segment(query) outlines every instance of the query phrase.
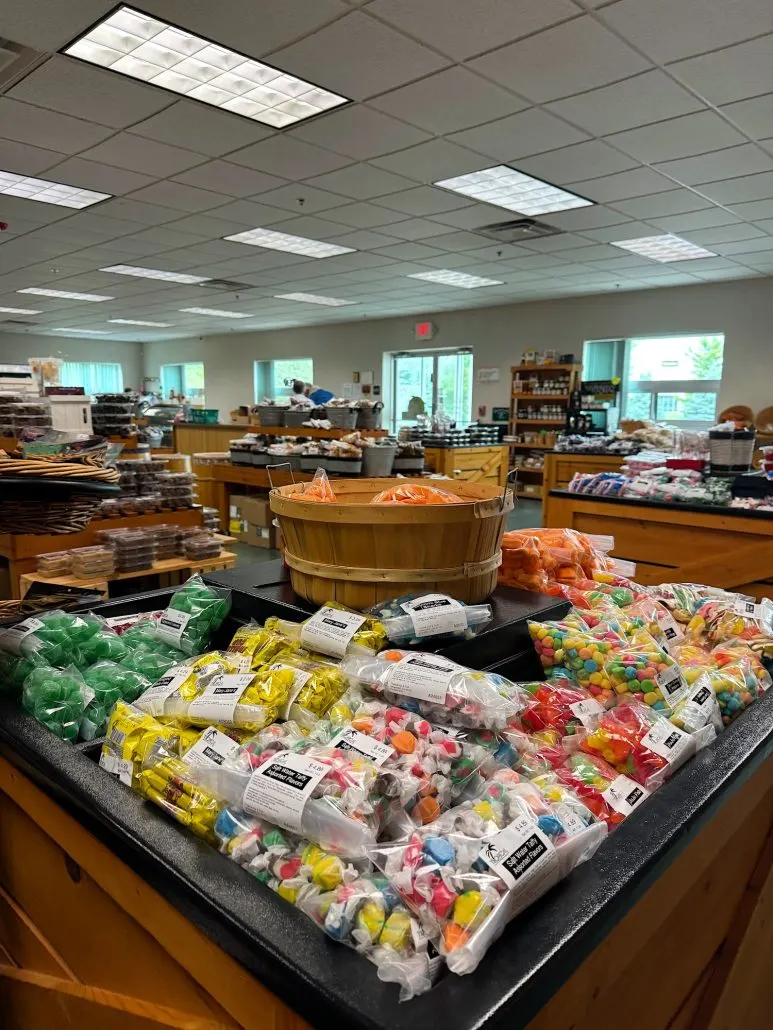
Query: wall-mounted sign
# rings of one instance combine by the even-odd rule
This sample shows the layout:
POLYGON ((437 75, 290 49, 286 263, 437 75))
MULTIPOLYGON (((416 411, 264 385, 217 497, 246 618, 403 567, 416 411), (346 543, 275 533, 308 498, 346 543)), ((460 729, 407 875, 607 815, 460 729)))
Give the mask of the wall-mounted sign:
POLYGON ((476 373, 477 383, 485 383, 500 382, 500 368, 496 367, 489 367, 487 368, 479 368, 476 373))
POLYGON ((420 322, 415 324, 415 332, 414 339, 417 341, 432 340, 437 332, 435 325, 431 322, 427 321, 425 322, 420 322))

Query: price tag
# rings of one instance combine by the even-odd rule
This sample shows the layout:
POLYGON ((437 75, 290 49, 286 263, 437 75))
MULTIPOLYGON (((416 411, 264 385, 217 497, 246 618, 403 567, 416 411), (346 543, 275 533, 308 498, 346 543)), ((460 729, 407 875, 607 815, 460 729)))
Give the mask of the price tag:
POLYGON ((466 631, 467 627, 467 620, 463 605, 453 598, 440 594, 427 594, 417 599, 403 603, 402 607, 411 618, 415 636, 421 637, 466 631))
POLYGON ((289 720, 291 709, 302 689, 307 682, 311 677, 312 673, 308 671, 279 663, 275 663, 270 668, 273 670, 287 670, 292 672, 294 676, 294 681, 287 699, 278 716, 279 720, 289 720))
POLYGON ((520 816, 503 829, 482 840, 480 856, 503 881, 511 891, 517 891, 522 895, 516 912, 520 910, 559 881, 559 863, 554 845, 532 820, 525 816, 520 816))
POLYGON ((328 771, 329 767, 308 756, 283 750, 254 772, 246 788, 243 799, 243 806, 246 811, 292 832, 302 833, 302 819, 304 807, 314 790, 328 771))
POLYGON ((441 705, 445 703, 446 695, 452 678, 459 670, 459 666, 435 655, 418 652, 400 659, 387 672, 385 680, 386 688, 396 694, 430 702, 441 705))
POLYGON ((573 715, 580 720, 584 728, 589 729, 593 729, 597 718, 604 710, 603 706, 593 698, 589 698, 573 703, 569 706, 573 715))
POLYGON ((191 618, 191 614, 168 608, 157 622, 156 627, 157 636, 166 642, 179 647, 184 632, 191 618))
POLYGON ((0 649, 17 655, 21 655, 21 644, 24 639, 31 634, 44 627, 44 623, 40 620, 35 618, 29 618, 12 626, 0 631, 0 649))
POLYGON ((686 685, 682 677, 680 669, 678 665, 672 665, 660 671, 656 677, 656 681, 664 697, 667 702, 672 702, 677 695, 684 689, 686 685))
POLYGON ((152 686, 145 691, 135 702, 136 706, 146 713, 156 717, 164 715, 166 702, 182 685, 193 674, 189 666, 174 666, 152 686))
POLYGON ((100 756, 99 763, 100 767, 110 774, 118 778, 121 783, 131 787, 133 775, 133 763, 129 760, 121 759, 103 751, 100 756))
POLYGON ((683 631, 670 612, 664 608, 658 607, 657 620, 667 645, 672 644, 683 638, 683 631))
POLYGON ((602 797, 613 810, 626 817, 630 815, 650 794, 648 790, 624 775, 619 775, 602 794, 602 797))
POLYGON ((246 674, 225 674, 215 677, 204 690, 188 707, 187 718, 193 721, 209 721, 217 723, 232 724, 234 720, 235 710, 243 693, 255 679, 255 673, 246 674))
POLYGON ((716 730, 721 730, 723 726, 721 712, 711 685, 706 676, 700 676, 692 686, 685 702, 679 709, 679 716, 685 730, 689 733, 694 733, 710 723, 716 730))
POLYGON ((642 739, 641 744, 666 760, 673 770, 681 765, 693 754, 694 744, 690 736, 666 719, 660 719, 642 739))
POLYGON ((585 828, 585 824, 582 820, 566 803, 561 802, 554 805, 554 811, 560 820, 566 833, 570 836, 574 836, 582 832, 585 828))
POLYGON ((304 647, 338 658, 343 657, 353 636, 366 620, 361 615, 328 607, 324 607, 304 623, 301 629, 301 642, 304 647))
POLYGON ((184 754, 183 759, 187 764, 198 767, 207 766, 220 766, 239 748, 239 744, 213 726, 205 730, 193 746, 184 754))
POLYGON ((330 742, 330 746, 346 752, 353 752, 370 760, 379 768, 394 752, 393 748, 353 728, 344 728, 337 733, 330 742))

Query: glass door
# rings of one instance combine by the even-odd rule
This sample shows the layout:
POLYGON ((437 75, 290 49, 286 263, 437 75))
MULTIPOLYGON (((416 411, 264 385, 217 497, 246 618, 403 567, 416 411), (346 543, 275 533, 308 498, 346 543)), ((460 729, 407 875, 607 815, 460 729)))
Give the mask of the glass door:
POLYGON ((471 421, 473 358, 472 352, 453 351, 449 352, 422 352, 397 354, 393 356, 393 372, 392 415, 391 422, 392 432, 396 434, 403 425, 415 425, 418 415, 425 415, 430 419, 439 408, 459 425, 466 425, 471 421))
POLYGON ((472 399, 472 376, 473 356, 471 352, 461 353, 441 353, 436 356, 437 371, 435 379, 437 385, 434 407, 440 409, 459 425, 468 423, 471 419, 472 399))

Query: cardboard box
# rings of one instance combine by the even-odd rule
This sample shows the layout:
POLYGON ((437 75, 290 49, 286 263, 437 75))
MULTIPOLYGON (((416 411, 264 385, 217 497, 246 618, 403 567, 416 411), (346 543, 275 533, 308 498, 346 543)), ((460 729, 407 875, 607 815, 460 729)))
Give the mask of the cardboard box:
POLYGON ((267 527, 271 525, 272 515, 267 497, 262 497, 232 494, 230 500, 230 517, 238 519, 258 526, 267 527))

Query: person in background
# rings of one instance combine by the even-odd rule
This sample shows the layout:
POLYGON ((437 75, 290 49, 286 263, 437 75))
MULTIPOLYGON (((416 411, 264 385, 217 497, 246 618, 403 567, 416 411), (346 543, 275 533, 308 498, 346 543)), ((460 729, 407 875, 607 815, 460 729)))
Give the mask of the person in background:
POLYGON ((306 407, 311 406, 309 399, 306 393, 306 385, 303 381, 295 379, 293 383, 290 398, 289 397, 291 406, 297 406, 306 407))
POLYGON ((312 384, 305 384, 305 393, 315 406, 323 406, 335 396, 329 391, 312 384))

